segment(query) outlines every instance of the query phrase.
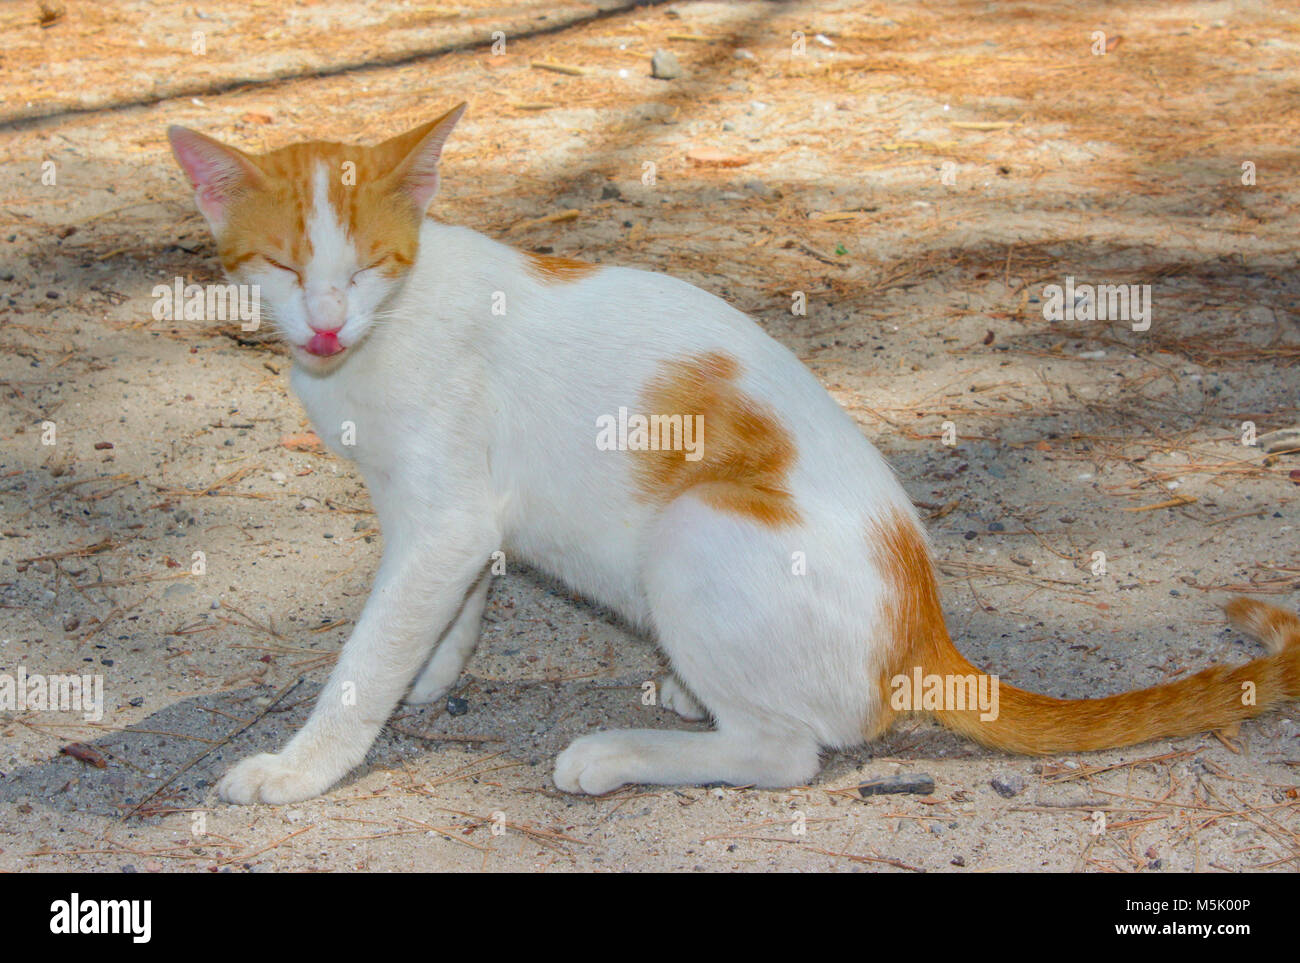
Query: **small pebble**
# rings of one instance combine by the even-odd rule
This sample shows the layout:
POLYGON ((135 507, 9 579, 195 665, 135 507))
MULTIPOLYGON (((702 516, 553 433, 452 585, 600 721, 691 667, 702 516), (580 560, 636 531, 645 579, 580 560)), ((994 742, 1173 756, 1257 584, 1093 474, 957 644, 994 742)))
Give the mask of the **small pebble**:
POLYGON ((885 779, 872 781, 859 785, 857 789, 861 797, 866 798, 873 795, 900 794, 932 795, 935 789, 934 778, 928 774, 920 773, 912 775, 898 775, 885 779))
POLYGON ((675 55, 670 51, 659 49, 653 55, 651 65, 651 76, 657 79, 669 80, 679 78, 683 72, 675 55))
POLYGON ((990 782, 991 786, 998 795, 1004 798, 1011 798, 1023 792, 1026 784, 1024 778, 1017 773, 1010 772, 996 774, 990 782))

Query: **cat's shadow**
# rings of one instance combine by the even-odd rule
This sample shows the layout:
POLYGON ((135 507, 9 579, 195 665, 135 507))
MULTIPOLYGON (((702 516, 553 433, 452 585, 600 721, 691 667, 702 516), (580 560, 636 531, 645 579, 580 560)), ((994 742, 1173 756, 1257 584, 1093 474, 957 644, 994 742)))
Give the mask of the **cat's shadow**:
MULTIPOLYGON (((111 731, 96 740, 70 744, 86 748, 0 773, 0 805, 15 806, 20 819, 40 807, 58 812, 154 822, 170 814, 224 805, 215 794, 215 784, 232 765, 252 754, 278 751, 304 723, 322 687, 322 681, 302 681, 276 703, 277 687, 268 685, 188 698, 171 704, 122 729, 111 731), (230 738, 249 720, 256 724, 230 738)), ((687 723, 665 709, 638 703, 639 684, 635 679, 518 680, 489 679, 463 676, 451 697, 456 700, 449 710, 447 698, 428 705, 399 705, 369 751, 364 762, 330 790, 348 792, 353 782, 377 770, 390 770, 393 782, 430 781, 497 752, 532 771, 524 781, 551 790, 550 773, 554 758, 574 737, 599 728, 704 728, 702 724, 687 723)))
MULTIPOLYGON (((554 790, 550 776, 555 756, 576 737, 592 731, 617 728, 708 729, 708 723, 689 723, 662 707, 644 704, 642 684, 666 669, 652 642, 632 631, 608 610, 576 596, 543 573, 521 567, 493 588, 479 651, 448 698, 426 705, 399 704, 361 764, 329 791, 350 793, 355 782, 378 770, 389 770, 393 782, 431 781, 495 753, 528 770, 522 779, 540 790, 554 790), (549 621, 549 615, 568 626, 603 627, 621 650, 622 658, 602 672, 567 675, 561 657, 559 673, 537 675, 536 659, 550 647, 565 644, 551 628, 539 639, 519 640, 517 622, 549 621)), ((322 670, 285 691, 284 682, 186 698, 163 707, 136 722, 81 744, 93 752, 75 755, 61 752, 41 762, 0 772, 0 803, 15 806, 21 818, 41 807, 58 812, 155 823, 172 814, 223 806, 214 789, 229 767, 251 754, 279 751, 306 720, 323 686, 322 670), (86 757, 104 762, 101 769, 86 757)), ((908 723, 874 743, 825 755, 818 786, 852 780, 873 758, 899 756, 918 759, 988 754, 935 725, 908 723)))
MULTIPOLYGON (((156 823, 168 815, 223 806, 213 789, 224 772, 245 756, 279 750, 305 721, 323 684, 304 680, 246 730, 227 741, 227 735, 264 711, 279 690, 267 685, 181 700, 94 741, 81 743, 105 762, 104 768, 66 753, 0 774, 0 804, 16 807, 21 818, 41 807, 57 812, 156 823)), ((430 781, 495 753, 531 770, 523 779, 541 789, 554 789, 549 777, 554 758, 574 737, 598 728, 706 729, 706 723, 687 723, 665 709, 638 705, 635 682, 592 685, 589 680, 507 682, 466 676, 451 696, 461 701, 449 713, 446 700, 423 706, 399 705, 361 765, 330 790, 350 794, 354 782, 377 770, 389 770, 394 782, 430 781)), ((852 779, 874 758, 899 754, 922 760, 935 754, 950 758, 986 753, 939 728, 906 726, 874 744, 827 755, 817 785, 837 784, 852 779)))

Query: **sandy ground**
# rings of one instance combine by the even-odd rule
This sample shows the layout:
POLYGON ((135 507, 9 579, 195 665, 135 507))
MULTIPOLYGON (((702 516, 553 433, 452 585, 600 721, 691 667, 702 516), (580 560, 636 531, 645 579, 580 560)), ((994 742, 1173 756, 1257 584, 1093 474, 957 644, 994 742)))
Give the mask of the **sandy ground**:
POLYGON ((554 755, 576 735, 602 727, 687 725, 639 697, 663 664, 653 645, 556 585, 513 567, 493 584, 482 643, 456 695, 464 704, 398 711, 363 767, 323 797, 288 807, 228 807, 214 799, 214 780, 241 756, 278 747, 302 720, 362 605, 381 541, 361 481, 345 462, 280 443, 307 426, 274 345, 241 342, 205 323, 153 319, 153 285, 218 278, 213 247, 165 147, 166 124, 185 123, 254 150, 311 137, 376 141, 468 98, 472 108, 448 148, 437 215, 532 249, 671 272, 729 298, 800 355, 890 459, 931 521, 952 633, 974 662, 1015 684, 1071 698, 1106 694, 1257 656, 1259 648, 1226 627, 1216 606, 1235 592, 1297 607, 1297 459, 1241 445, 1243 421, 1263 432, 1297 423, 1297 91, 1300 42, 1293 3, 881 4, 834 0, 817 4, 685 3, 624 12, 530 39, 512 25, 504 54, 483 47, 371 69, 262 84, 259 74, 375 55, 375 36, 410 27, 401 44, 486 41, 494 23, 527 24, 538 8, 295 4, 278 37, 228 4, 73 5, 63 22, 37 28, 33 5, 8 5, 0 109, 0 671, 102 675, 106 714, 92 725, 75 712, 0 712, 0 870, 868 870, 1294 871, 1300 858, 1300 712, 1292 705, 1226 732, 1101 753, 1030 760, 982 750, 928 723, 908 723, 877 744, 831 755, 814 786, 790 790, 634 787, 597 800, 559 794, 549 778, 554 755), (1151 284, 1152 326, 1044 319, 1045 285, 1082 282, 1151 284), (165 51, 216 17, 248 45, 206 64, 165 51), (858 798, 859 782, 927 774, 933 794, 858 798), (681 78, 651 79, 649 57, 659 47, 677 53, 681 78), (74 742, 93 748, 104 767, 59 751, 74 742), (580 66, 582 75, 534 69, 534 61, 580 66), (792 291, 806 292, 807 315, 791 314, 792 291), (172 84, 187 96, 148 104, 172 84))

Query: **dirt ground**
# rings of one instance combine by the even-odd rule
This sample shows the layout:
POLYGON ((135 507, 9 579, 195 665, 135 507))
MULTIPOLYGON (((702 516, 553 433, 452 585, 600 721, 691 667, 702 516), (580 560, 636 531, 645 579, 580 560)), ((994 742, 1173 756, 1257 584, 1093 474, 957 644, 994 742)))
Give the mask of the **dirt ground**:
POLYGON ((1300 605, 1300 457, 1243 445, 1244 421, 1261 433, 1300 423, 1300 319, 1293 249, 1300 203, 1300 27, 1295 3, 701 2, 596 14, 597 6, 71 3, 64 18, 40 28, 34 3, 6 4, 0 19, 0 673, 101 674, 106 713, 93 724, 76 712, 0 712, 0 870, 206 871, 343 870, 1294 871, 1300 863, 1300 710, 1292 704, 1229 731, 1115 751, 1032 760, 980 749, 928 722, 908 722, 874 745, 829 755, 815 785, 793 790, 631 787, 600 799, 562 795, 549 778, 555 754, 577 735, 603 727, 688 725, 640 696, 664 664, 653 646, 561 587, 513 567, 492 586, 483 639, 453 707, 400 708, 363 767, 323 797, 290 806, 227 807, 212 792, 218 775, 245 754, 278 748, 302 720, 363 604, 381 549, 366 491, 347 463, 282 441, 308 429, 276 345, 203 322, 154 320, 154 285, 219 279, 213 246, 166 148, 165 126, 180 122, 254 151, 306 138, 377 141, 467 99, 471 108, 447 148, 436 215, 532 250, 670 272, 730 299, 799 355, 890 459, 931 522, 952 635, 975 663, 1016 685, 1071 698, 1108 694, 1255 657, 1261 649, 1226 626, 1217 606, 1238 592, 1294 609, 1300 605), (1151 285, 1151 324, 1045 319, 1046 287, 1074 282, 1151 285), (860 797, 854 786, 893 775, 933 777, 932 794, 860 797), (675 52, 681 77, 650 77, 655 50, 675 52), (381 66, 313 76, 325 65, 388 59, 381 66), (212 56, 190 52, 199 29, 212 56))

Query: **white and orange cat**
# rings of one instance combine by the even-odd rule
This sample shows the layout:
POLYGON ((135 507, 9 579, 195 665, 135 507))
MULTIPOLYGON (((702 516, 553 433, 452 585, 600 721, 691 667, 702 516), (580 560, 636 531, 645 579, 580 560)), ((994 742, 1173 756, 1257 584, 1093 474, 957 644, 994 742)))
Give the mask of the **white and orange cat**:
MULTIPOLYGON (((370 148, 308 141, 254 157, 182 127, 168 133, 232 281, 260 285, 262 302, 293 351, 292 383, 322 440, 357 464, 373 498, 385 542, 374 589, 308 721, 279 753, 249 757, 224 775, 218 792, 233 803, 285 803, 321 794, 358 764, 401 697, 416 704, 440 698, 455 684, 478 639, 493 552, 531 564, 619 613, 661 645, 674 674, 661 682, 661 703, 688 719, 713 719, 713 731, 606 731, 576 739, 557 759, 553 778, 560 789, 601 795, 627 783, 792 786, 814 779, 822 749, 852 746, 879 735, 897 716, 890 681, 913 674, 970 677, 978 673, 949 642, 923 531, 910 501, 884 460, 797 358, 724 301, 671 276, 519 252, 471 230, 427 219, 444 144, 464 104, 432 122, 370 148), (600 436, 616 418, 631 428, 612 445, 600 436)), ((1300 618, 1242 598, 1228 606, 1233 619, 1273 652, 1240 667, 1216 667, 1169 685, 1092 700, 1059 700, 1002 686, 996 719, 974 705, 938 707, 939 720, 984 744, 1025 754, 1100 749, 1225 726, 1300 692, 1300 618)))

